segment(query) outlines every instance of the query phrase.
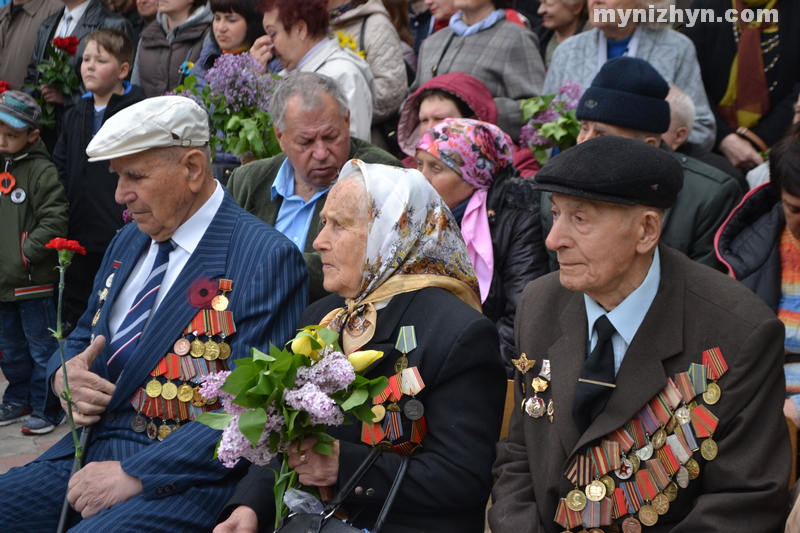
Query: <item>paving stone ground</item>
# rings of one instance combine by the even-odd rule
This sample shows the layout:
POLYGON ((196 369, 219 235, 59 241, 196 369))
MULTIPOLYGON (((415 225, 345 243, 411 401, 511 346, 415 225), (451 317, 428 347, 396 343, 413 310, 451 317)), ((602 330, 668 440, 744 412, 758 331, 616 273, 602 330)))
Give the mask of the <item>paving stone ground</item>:
MULTIPOLYGON (((49 434, 38 436, 28 436, 21 433, 22 422, 0 427, 0 473, 4 473, 13 467, 21 466, 35 459, 69 432, 69 425, 63 424, 49 434)), ((0 397, 7 386, 7 381, 0 371, 0 397)))

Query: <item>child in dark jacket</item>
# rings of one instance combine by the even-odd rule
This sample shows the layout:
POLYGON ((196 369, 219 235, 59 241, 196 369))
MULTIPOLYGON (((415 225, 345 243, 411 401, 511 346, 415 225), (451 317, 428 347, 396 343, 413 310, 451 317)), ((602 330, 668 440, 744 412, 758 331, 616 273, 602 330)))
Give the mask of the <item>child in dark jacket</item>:
POLYGON ((49 359, 57 349, 57 342, 48 329, 56 329, 56 314, 53 299, 57 254, 44 246, 52 239, 66 235, 68 206, 65 193, 39 133, 40 108, 31 97, 19 91, 8 91, 0 95, 0 158, 2 165, 0 176, 0 302, 0 365, 8 384, 0 405, 0 426, 27 420, 21 431, 26 434, 45 434, 55 429, 52 421, 45 418, 46 383, 45 370, 49 359))
POLYGON ((113 29, 101 29, 87 36, 81 68, 81 76, 88 91, 67 114, 53 156, 60 178, 66 189, 70 206, 68 239, 78 240, 86 250, 86 256, 76 256, 66 274, 66 283, 64 317, 66 331, 70 332, 86 308, 95 275, 99 268, 106 249, 118 230, 123 226, 123 206, 115 201, 117 176, 110 172, 107 162, 89 162, 85 149, 104 122, 120 110, 145 99, 142 89, 125 81, 133 61, 134 46, 127 34, 113 29))

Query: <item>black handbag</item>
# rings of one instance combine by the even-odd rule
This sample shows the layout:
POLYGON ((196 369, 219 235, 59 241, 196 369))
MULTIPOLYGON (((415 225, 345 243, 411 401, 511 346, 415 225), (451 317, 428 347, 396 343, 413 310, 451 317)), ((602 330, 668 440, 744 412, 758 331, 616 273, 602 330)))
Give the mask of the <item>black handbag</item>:
MULTIPOLYGON (((316 514, 306 513, 293 513, 284 518, 275 533, 344 533, 361 532, 362 529, 354 527, 333 516, 340 506, 345 498, 354 488, 364 474, 372 465, 382 452, 377 448, 373 448, 370 453, 354 474, 341 489, 336 496, 321 513, 316 514)), ((407 469, 409 458, 403 455, 399 469, 375 524, 371 531, 375 533, 379 533, 387 517, 407 469)))

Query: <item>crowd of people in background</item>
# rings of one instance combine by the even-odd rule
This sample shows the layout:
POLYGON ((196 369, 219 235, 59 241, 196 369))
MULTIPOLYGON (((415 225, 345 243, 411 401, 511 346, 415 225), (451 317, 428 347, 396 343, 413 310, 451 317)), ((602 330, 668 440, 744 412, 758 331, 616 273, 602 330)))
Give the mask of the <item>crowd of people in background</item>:
MULTIPOLYGON (((381 318, 413 312, 422 326, 423 305, 454 305, 453 343, 482 311, 481 335, 463 333, 481 350, 490 338, 503 365, 471 362, 472 373, 505 374, 528 402, 524 346, 540 360, 548 356, 530 335, 549 336, 543 326, 521 327, 533 298, 562 298, 555 289, 523 291, 529 283, 565 267, 563 251, 564 217, 574 206, 566 197, 655 208, 658 239, 635 250, 668 270, 684 264, 656 242, 739 281, 761 299, 785 325, 783 415, 800 427, 800 37, 800 4, 783 0, 0 0, 0 207, 0 368, 9 383, 0 405, 0 426, 21 422, 23 435, 49 434, 63 420, 47 365, 56 350, 57 254, 44 245, 57 236, 77 240, 84 247, 67 272, 61 319, 66 334, 96 326, 115 268, 107 253, 132 224, 159 241, 126 197, 117 161, 144 149, 194 145, 191 136, 151 145, 139 130, 141 149, 107 133, 124 148, 86 150, 122 117, 139 108, 157 114, 161 100, 191 80, 199 92, 209 85, 209 72, 220 58, 251 56, 276 83, 268 104, 278 156, 263 159, 217 150, 202 166, 214 176, 190 192, 200 203, 223 198, 266 223, 292 243, 291 262, 306 268, 292 274, 292 288, 308 282, 307 296, 282 291, 295 312, 290 325, 314 323, 343 304, 353 316, 365 311, 346 302, 368 299, 369 272, 358 266, 342 287, 330 284, 331 224, 339 210, 351 209, 342 191, 395 204, 384 188, 409 194, 408 205, 439 205, 449 221, 441 235, 459 234, 457 247, 472 265, 448 276, 476 285, 476 299, 437 292, 438 281, 419 290, 429 304, 392 298, 381 318), (581 124, 574 147, 548 149, 546 165, 525 139, 528 120, 521 109, 527 100, 557 93, 570 82, 579 86, 574 117, 581 124), (597 16, 598 10, 645 10, 670 6, 713 11, 713 21, 690 24, 633 18, 627 23, 597 16), (55 40, 75 37, 77 46, 66 62, 79 83, 71 92, 42 81, 55 40), (640 158, 641 172, 664 177, 646 187, 676 190, 668 203, 618 188, 614 171, 633 181, 644 179, 626 158, 640 158), (773 9, 777 17, 730 21, 725 13, 731 9, 773 9), (343 167, 360 185, 336 182, 343 167), (568 180, 571 172, 589 180, 586 190, 568 180), (424 177, 410 193, 397 183, 424 177), (596 157, 596 176, 589 177, 588 157, 596 157), (591 151, 604 143, 618 154, 591 151), (597 140, 603 137, 624 138, 620 145, 597 140), (313 305, 301 319, 298 309, 313 305)), ((488 517, 496 531, 522 531, 514 498, 524 501, 513 461, 525 461, 525 450, 507 442, 494 476, 502 476, 495 498, 507 498, 488 517)), ((236 509, 251 500, 235 491, 236 479, 214 496, 223 500, 212 514, 235 528, 256 518, 236 509)), ((427 517, 437 531, 470 531, 472 515, 459 516, 448 499, 449 511, 427 517)), ((400 218, 393 227, 372 228, 358 239, 389 239, 403 222, 400 218)), ((552 515, 555 493, 536 485, 538 503, 552 515)), ((435 464, 453 483, 471 484, 459 470, 435 464)), ((407 521, 408 531, 426 527, 425 510, 407 521)), ((515 436, 518 446, 542 432, 527 427, 515 436)), ((486 429, 470 437, 463 427, 453 435, 491 441, 486 429)), ((485 500, 490 475, 474 483, 485 500)), ((412 246, 432 246, 430 236, 419 234, 412 246)), ((499 404, 500 389, 487 392, 489 405, 499 404)), ((164 198, 181 206, 189 191, 164 198)), ((395 269, 422 268, 410 257, 395 269)), ((361 455, 343 450, 342 465, 361 455)), ((252 483, 274 483, 251 471, 252 483)), ((366 254, 366 259, 380 265, 387 257, 366 254)), ((176 163, 178 156, 164 155, 165 168, 176 163)), ((257 511, 260 521, 275 511, 257 511)))

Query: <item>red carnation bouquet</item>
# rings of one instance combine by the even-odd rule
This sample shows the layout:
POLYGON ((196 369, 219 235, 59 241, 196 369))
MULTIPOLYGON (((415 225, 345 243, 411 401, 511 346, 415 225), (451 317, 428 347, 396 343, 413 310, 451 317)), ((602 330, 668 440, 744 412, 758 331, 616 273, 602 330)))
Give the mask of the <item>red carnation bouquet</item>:
MULTIPOLYGON (((37 68, 41 74, 40 79, 41 85, 51 87, 66 96, 71 94, 79 88, 79 80, 74 68, 68 62, 70 57, 74 56, 77 52, 79 41, 75 35, 63 38, 55 37, 47 49, 47 58, 40 63, 37 68)), ((42 97, 37 101, 42 109, 42 117, 40 121, 40 128, 55 129, 55 103, 45 102, 42 97)))

